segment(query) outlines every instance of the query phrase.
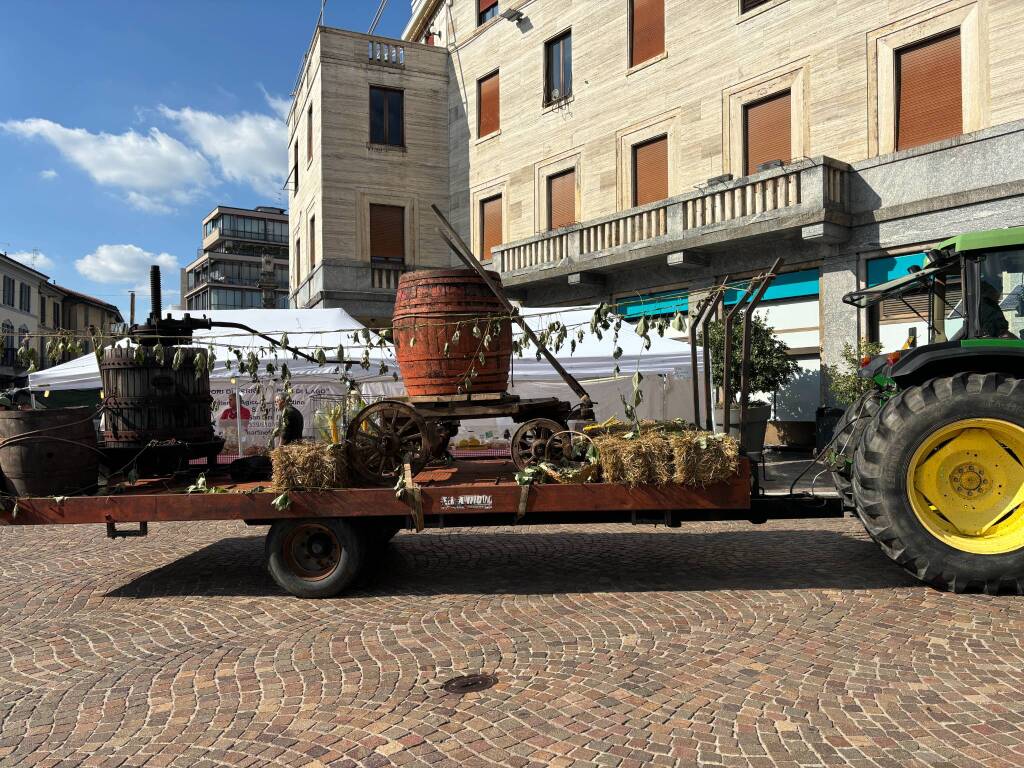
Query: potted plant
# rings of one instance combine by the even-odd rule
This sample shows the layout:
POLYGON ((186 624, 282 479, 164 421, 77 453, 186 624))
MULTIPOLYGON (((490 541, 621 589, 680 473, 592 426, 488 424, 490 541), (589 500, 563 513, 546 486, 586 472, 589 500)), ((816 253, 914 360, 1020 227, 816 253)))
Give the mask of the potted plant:
MULTIPOLYGON (((755 315, 750 326, 750 355, 748 369, 749 393, 772 393, 789 383, 799 370, 798 363, 788 355, 788 346, 774 335, 772 327, 755 315)), ((771 404, 764 400, 751 398, 748 402, 747 418, 741 435, 739 428, 739 402, 743 335, 742 324, 736 323, 733 328, 730 360, 729 383, 735 404, 730 409, 731 433, 739 439, 743 450, 747 452, 760 452, 763 447, 767 425, 771 415, 771 404)), ((709 324, 707 339, 700 338, 700 344, 706 344, 711 354, 713 383, 717 387, 723 387, 724 350, 725 344, 724 324, 719 320, 709 324)), ((716 419, 720 425, 724 420, 723 408, 716 411, 716 419)))

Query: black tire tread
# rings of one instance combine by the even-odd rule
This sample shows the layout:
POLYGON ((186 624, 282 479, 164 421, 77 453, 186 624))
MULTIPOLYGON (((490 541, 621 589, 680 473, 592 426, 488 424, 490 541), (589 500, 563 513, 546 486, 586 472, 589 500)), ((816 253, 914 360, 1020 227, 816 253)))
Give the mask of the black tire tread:
POLYGON ((833 483, 843 502, 844 508, 850 510, 856 510, 852 481, 852 464, 858 446, 863 439, 867 426, 883 405, 882 393, 875 388, 865 393, 848 407, 836 425, 833 447, 837 455, 846 459, 848 463, 838 466, 830 473, 833 483))
POLYGON ((882 469, 884 462, 893 460, 888 448, 907 422, 943 403, 969 395, 988 394, 1002 398, 1024 402, 1024 380, 997 373, 963 373, 953 376, 932 379, 919 386, 907 388, 889 400, 868 425, 855 456, 852 486, 859 516, 869 534, 888 557, 922 581, 937 588, 958 593, 983 592, 990 594, 1024 594, 1024 576, 993 576, 986 578, 968 578, 958 574, 947 564, 928 556, 899 534, 885 502, 887 494, 893 494, 893 490, 882 487, 882 469))

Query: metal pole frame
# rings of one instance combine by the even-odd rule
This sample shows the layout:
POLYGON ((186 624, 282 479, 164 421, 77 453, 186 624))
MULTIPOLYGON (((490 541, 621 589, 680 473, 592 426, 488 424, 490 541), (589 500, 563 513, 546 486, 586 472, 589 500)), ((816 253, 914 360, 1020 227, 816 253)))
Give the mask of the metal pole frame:
POLYGON ((722 288, 713 288, 699 303, 691 316, 691 321, 689 327, 689 337, 691 352, 692 391, 694 410, 694 424, 699 428, 701 424, 700 389, 700 381, 705 380, 706 419, 708 431, 712 428, 710 397, 710 373, 709 358, 706 333, 704 335, 705 343, 702 350, 703 366, 703 374, 698 379, 697 338, 698 327, 704 332, 706 319, 713 313, 722 292, 722 288))
POLYGON ((706 430, 710 432, 714 429, 712 394, 713 387, 710 348, 708 342, 708 333, 710 325, 725 294, 727 284, 730 276, 727 275, 715 292, 711 301, 701 321, 701 332, 704 340, 703 351, 703 361, 704 371, 702 377, 705 384, 705 408, 706 430))
POLYGON ((723 355, 723 422, 722 429, 724 434, 729 434, 731 425, 730 420, 731 402, 732 394, 730 381, 732 322, 734 316, 744 305, 753 293, 755 289, 757 278, 752 278, 740 300, 736 303, 732 309, 726 312, 723 325, 724 344, 723 355))
POLYGON ((743 328, 740 391, 740 428, 741 432, 746 423, 749 399, 749 373, 751 334, 751 328, 754 311, 762 299, 765 292, 777 274, 779 268, 783 262, 782 258, 777 258, 768 273, 763 275, 756 291, 745 308, 743 318, 743 328))

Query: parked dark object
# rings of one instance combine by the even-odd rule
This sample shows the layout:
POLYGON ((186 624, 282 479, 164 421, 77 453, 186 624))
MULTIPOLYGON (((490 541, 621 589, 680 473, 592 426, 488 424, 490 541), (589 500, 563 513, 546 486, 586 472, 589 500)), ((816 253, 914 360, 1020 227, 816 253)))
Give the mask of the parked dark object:
POLYGON ((272 471, 272 463, 268 456, 251 456, 237 459, 229 465, 229 475, 234 482, 242 482, 270 480, 272 471))
POLYGON ((5 492, 20 496, 58 496, 93 492, 97 483, 99 458, 96 435, 92 417, 95 409, 85 407, 40 410, 0 410, 0 467, 5 492))
POLYGON ((837 425, 844 414, 844 409, 832 407, 820 407, 816 409, 816 452, 821 452, 826 445, 830 442, 835 432, 837 425))

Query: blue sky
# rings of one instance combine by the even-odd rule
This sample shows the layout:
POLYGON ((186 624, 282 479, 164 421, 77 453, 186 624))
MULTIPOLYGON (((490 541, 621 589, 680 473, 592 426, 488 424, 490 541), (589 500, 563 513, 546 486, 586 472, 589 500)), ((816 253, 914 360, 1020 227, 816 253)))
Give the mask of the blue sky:
MULTIPOLYGON (((320 0, 135 0, 131 2, 108 0, 5 0, 0 11, 0 250, 32 264, 58 283, 119 305, 127 320, 128 292, 144 288, 149 263, 162 264, 165 304, 178 301, 178 269, 196 256, 202 218, 217 204, 251 207, 262 204, 287 206, 287 195, 280 189, 286 174, 287 152, 283 114, 320 9, 320 0)), ((377 9, 377 0, 328 0, 324 23, 365 33, 377 9)), ((390 0, 376 33, 398 37, 410 13, 410 0, 390 0)), ((139 307, 148 312, 148 300, 142 297, 139 307)))

